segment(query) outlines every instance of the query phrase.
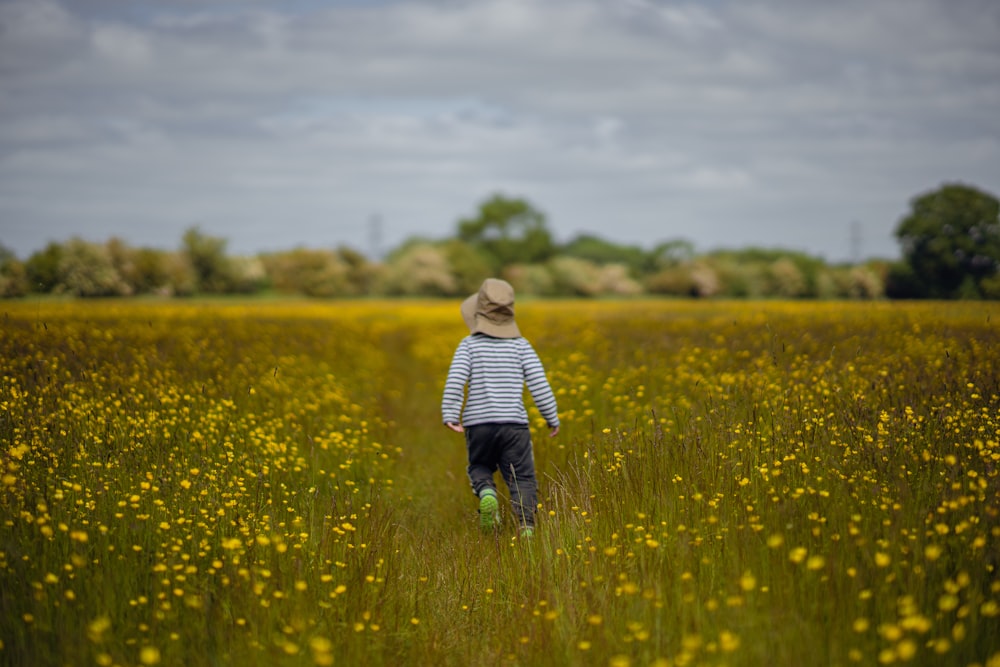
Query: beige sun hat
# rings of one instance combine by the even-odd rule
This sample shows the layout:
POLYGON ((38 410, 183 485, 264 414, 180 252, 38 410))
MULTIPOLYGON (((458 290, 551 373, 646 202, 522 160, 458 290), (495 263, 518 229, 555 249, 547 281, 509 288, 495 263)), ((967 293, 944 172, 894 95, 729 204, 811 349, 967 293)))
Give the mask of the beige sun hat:
POLYGON ((499 338, 513 338, 522 337, 514 318, 514 289, 509 283, 501 279, 489 278, 484 281, 478 293, 472 295, 463 301, 460 308, 462 316, 471 333, 482 333, 499 338))
POLYGON ((463 320, 471 333, 475 333, 476 324, 476 320, 475 316, 478 298, 478 293, 474 293, 462 302, 460 309, 463 320))

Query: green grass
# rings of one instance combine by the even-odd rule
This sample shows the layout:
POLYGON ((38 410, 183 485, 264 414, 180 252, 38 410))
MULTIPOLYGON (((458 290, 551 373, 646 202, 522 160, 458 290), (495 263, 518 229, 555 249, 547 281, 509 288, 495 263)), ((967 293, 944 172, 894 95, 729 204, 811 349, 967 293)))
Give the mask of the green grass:
POLYGON ((540 495, 538 528, 532 540, 518 540, 501 483, 502 526, 492 535, 478 530, 478 502, 466 482, 464 440, 440 424, 440 393, 450 357, 463 332, 456 304, 427 302, 164 304, 114 302, 6 304, 0 332, 0 517, 0 664, 378 665, 747 665, 860 664, 995 665, 1000 663, 1000 334, 997 309, 984 304, 867 304, 627 302, 529 302, 517 312, 522 328, 539 351, 560 404, 563 431, 553 440, 532 410, 540 495))

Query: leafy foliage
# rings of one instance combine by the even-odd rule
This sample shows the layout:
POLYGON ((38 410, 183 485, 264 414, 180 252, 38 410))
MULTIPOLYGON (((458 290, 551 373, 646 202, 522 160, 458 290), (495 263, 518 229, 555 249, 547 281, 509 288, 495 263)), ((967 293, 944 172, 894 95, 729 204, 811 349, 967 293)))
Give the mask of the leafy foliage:
POLYGON ((416 296, 420 295, 439 296, 450 296, 463 294, 449 264, 446 251, 440 245, 429 243, 417 243, 411 245, 388 266, 382 278, 381 290, 386 294, 397 296, 416 296))
POLYGON ((262 256, 263 267, 273 286, 279 292, 326 298, 358 296, 366 292, 369 277, 367 262, 357 252, 344 248, 336 250, 300 248, 287 251, 262 256))
POLYGON ((492 269, 497 272, 512 264, 542 262, 550 258, 555 252, 555 246, 547 225, 545 215, 523 199, 510 198, 497 194, 481 204, 478 217, 460 220, 458 224, 458 238, 479 250, 491 261, 492 269))
POLYGON ((568 243, 559 248, 559 255, 583 259, 599 265, 614 264, 620 264, 626 266, 635 276, 649 269, 653 262, 652 254, 637 246, 631 245, 621 245, 593 235, 585 234, 576 237, 568 243))
POLYGON ((107 246, 95 244, 78 238, 73 238, 64 247, 59 264, 59 290, 75 296, 90 297, 123 296, 131 293, 131 289, 117 270, 107 246))
POLYGON ((192 227, 185 231, 182 241, 182 249, 194 271, 198 290, 209 293, 226 293, 231 285, 231 277, 226 255, 226 248, 227 242, 224 238, 213 237, 203 233, 198 227, 192 227))
POLYGON ((49 293, 55 290, 59 283, 59 266, 63 251, 63 246, 55 242, 49 242, 44 249, 33 254, 28 258, 25 267, 31 290, 40 293, 49 293))
POLYGON ((0 298, 8 298, 25 296, 29 291, 26 271, 23 263, 18 260, 14 253, 0 244, 0 298))
POLYGON ((356 250, 299 248, 250 257, 228 256, 226 239, 209 236, 196 227, 186 229, 177 252, 133 247, 114 237, 98 249, 53 242, 21 264, 10 252, 0 257, 0 297, 17 297, 25 292, 83 294, 156 294, 174 296, 202 294, 253 294, 272 288, 283 293, 325 298, 392 295, 450 297, 472 293, 489 275, 507 278, 523 296, 618 297, 649 294, 687 298, 873 299, 884 298, 1000 299, 1000 222, 997 198, 969 186, 947 185, 913 199, 911 213, 900 222, 896 232, 904 251, 903 261, 873 260, 861 265, 830 265, 821 257, 782 248, 719 249, 697 255, 691 242, 678 237, 658 243, 650 250, 584 233, 561 245, 555 243, 544 214, 524 199, 497 194, 482 202, 476 216, 457 221, 457 234, 449 238, 409 237, 389 252, 382 261, 371 261, 356 250), (73 265, 72 288, 65 281, 67 267, 73 265), (95 266, 85 271, 80 261, 95 261, 95 266))
POLYGON ((906 291, 915 291, 915 295, 935 298, 982 297, 982 282, 1000 272, 1000 204, 994 196, 969 186, 958 184, 947 184, 937 190, 920 195, 912 201, 910 213, 900 221, 895 233, 902 247, 904 260, 911 270, 913 280, 907 283, 906 291))

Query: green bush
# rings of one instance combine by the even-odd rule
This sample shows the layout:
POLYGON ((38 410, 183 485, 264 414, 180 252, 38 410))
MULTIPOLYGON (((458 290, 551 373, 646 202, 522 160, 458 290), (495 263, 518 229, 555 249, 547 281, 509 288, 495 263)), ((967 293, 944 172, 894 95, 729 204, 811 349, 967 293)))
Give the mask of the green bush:
POLYGON ((64 246, 59 265, 59 283, 57 291, 80 297, 124 296, 132 293, 132 289, 122 277, 116 268, 107 246, 91 243, 78 238, 73 238, 64 246))
POLYGON ((0 298, 14 298, 26 296, 29 291, 29 285, 25 265, 8 249, 0 245, 0 298))

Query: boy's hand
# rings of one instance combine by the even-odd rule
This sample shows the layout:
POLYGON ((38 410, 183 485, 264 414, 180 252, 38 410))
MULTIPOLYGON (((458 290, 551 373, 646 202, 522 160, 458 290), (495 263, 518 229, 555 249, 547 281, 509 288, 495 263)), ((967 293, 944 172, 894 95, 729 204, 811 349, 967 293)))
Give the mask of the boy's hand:
POLYGON ((559 426, 555 426, 557 427, 552 428, 549 434, 549 437, 554 437, 558 435, 559 431, 559 426))
POLYGON ((463 433, 464 429, 461 424, 451 423, 447 423, 444 425, 451 430, 457 433, 463 433))

